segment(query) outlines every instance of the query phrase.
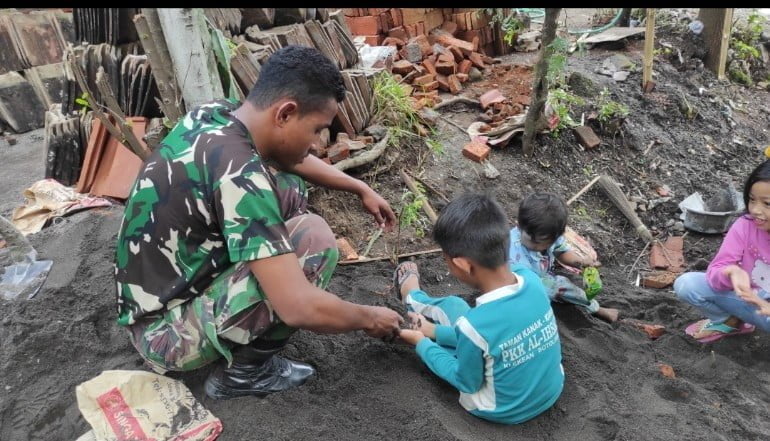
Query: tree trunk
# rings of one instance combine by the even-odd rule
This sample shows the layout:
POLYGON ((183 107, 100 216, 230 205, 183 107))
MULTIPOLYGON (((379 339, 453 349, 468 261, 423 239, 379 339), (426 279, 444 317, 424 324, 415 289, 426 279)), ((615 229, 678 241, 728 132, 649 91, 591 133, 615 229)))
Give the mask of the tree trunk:
POLYGON ((525 122, 523 138, 523 151, 525 155, 530 156, 534 150, 534 139, 538 126, 538 122, 542 116, 549 89, 547 78, 548 64, 553 51, 551 44, 555 38, 557 26, 557 20, 560 14, 561 8, 546 8, 543 29, 540 56, 535 68, 533 88, 533 96, 532 105, 528 111, 525 122))
POLYGON ((630 25, 630 20, 632 9, 633 8, 622 8, 622 11, 618 21, 617 26, 622 27, 629 27, 630 25))
POLYGON ((152 8, 143 8, 143 13, 135 15, 134 22, 140 36, 140 40, 151 64, 153 74, 161 99, 161 109, 166 117, 173 126, 184 114, 184 108, 182 103, 168 50, 156 10, 152 8))
POLYGON ((202 9, 198 8, 161 8, 157 10, 172 63, 187 109, 191 109, 205 103, 218 99, 225 98, 215 59, 210 34, 206 26, 202 9))

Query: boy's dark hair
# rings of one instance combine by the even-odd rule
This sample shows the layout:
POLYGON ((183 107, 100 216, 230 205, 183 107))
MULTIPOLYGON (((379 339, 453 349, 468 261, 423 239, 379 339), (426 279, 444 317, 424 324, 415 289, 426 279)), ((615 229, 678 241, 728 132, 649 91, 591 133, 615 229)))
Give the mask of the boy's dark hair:
POLYGON ((338 68, 318 50, 314 48, 291 45, 280 49, 270 56, 261 70, 258 80, 248 95, 247 100, 259 109, 265 109, 281 98, 290 98, 298 102, 300 115, 319 110, 332 98, 340 103, 345 97, 345 85, 341 74, 338 68))
POLYGON ((748 211, 750 193, 752 187, 756 182, 765 181, 770 181, 770 160, 766 160, 756 167, 749 176, 744 186, 743 196, 746 209, 748 211))
POLYGON ((509 243, 509 225, 508 220, 502 208, 491 195, 480 193, 466 193, 452 200, 440 213, 433 229, 433 238, 449 257, 465 257, 486 268, 493 269, 507 263, 509 243))
POLYGON ((560 197, 552 193, 543 192, 530 194, 521 201, 518 211, 518 225, 520 229, 528 234, 535 241, 547 240, 551 241, 556 239, 563 234, 566 228, 568 213, 566 204, 560 197))

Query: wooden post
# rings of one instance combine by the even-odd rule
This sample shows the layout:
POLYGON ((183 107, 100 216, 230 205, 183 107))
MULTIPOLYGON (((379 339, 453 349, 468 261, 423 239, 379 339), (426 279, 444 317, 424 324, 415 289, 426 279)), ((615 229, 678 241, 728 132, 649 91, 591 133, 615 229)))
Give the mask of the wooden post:
POLYGON ((698 17, 704 26, 702 33, 707 48, 707 52, 704 64, 707 68, 715 73, 718 79, 724 78, 733 17, 733 8, 701 8, 698 17))
POLYGON ((547 97, 549 88, 547 77, 548 63, 553 52, 551 44, 555 38, 557 25, 557 20, 562 8, 546 8, 543 28, 540 57, 535 68, 535 78, 533 83, 532 104, 527 113, 524 128, 524 132, 522 142, 524 154, 528 156, 532 155, 534 148, 534 138, 540 121, 543 117, 543 111, 547 97))
POLYGON ((652 73, 654 44, 655 20, 655 8, 647 8, 646 13, 646 26, 644 50, 644 59, 642 88, 645 93, 651 91, 654 86, 654 82, 652 82, 652 73))
POLYGON ((179 93, 170 57, 156 11, 151 8, 143 8, 143 14, 136 14, 133 20, 139 34, 143 48, 149 59, 153 76, 161 98, 161 109, 172 126, 184 115, 184 110, 179 93))

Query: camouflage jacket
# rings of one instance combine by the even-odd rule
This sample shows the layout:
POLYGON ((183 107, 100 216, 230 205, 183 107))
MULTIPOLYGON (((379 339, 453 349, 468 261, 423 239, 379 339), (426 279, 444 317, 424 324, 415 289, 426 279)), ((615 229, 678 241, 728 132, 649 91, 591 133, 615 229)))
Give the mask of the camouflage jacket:
POLYGON ((293 252, 276 195, 276 181, 257 152, 246 127, 231 112, 237 107, 233 102, 223 100, 200 106, 187 114, 174 128, 147 160, 135 183, 126 205, 118 239, 115 266, 117 287, 118 325, 130 325, 141 317, 173 307, 201 294, 224 269, 236 262, 254 260, 293 252))

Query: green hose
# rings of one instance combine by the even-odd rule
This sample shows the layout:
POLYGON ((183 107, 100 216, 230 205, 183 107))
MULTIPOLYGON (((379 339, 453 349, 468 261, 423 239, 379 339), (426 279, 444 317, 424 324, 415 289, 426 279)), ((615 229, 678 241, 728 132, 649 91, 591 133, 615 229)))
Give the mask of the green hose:
MULTIPOLYGON (((614 26, 619 20, 623 10, 621 7, 614 18, 608 23, 597 28, 589 29, 569 29, 566 31, 570 34, 595 34, 606 30, 614 26)), ((545 15, 545 10, 542 8, 516 8, 517 13, 526 13, 532 18, 543 18, 545 15)), ((535 22, 542 23, 542 21, 532 20, 535 22)))

